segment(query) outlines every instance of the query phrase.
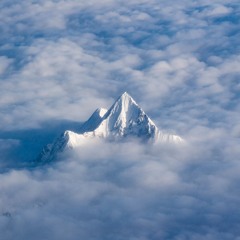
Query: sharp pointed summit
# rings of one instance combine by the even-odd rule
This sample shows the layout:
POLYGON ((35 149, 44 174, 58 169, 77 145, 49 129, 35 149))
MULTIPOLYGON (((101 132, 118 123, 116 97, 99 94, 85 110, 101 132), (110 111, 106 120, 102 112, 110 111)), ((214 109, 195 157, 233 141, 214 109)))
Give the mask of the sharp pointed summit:
POLYGON ((136 103, 130 95, 126 92, 124 92, 116 101, 116 102, 120 100, 124 102, 128 101, 132 101, 136 103))
POLYGON ((57 154, 63 151, 67 148, 74 148, 82 145, 94 138, 101 138, 113 141, 129 137, 134 137, 146 141, 157 142, 180 143, 184 141, 180 136, 165 133, 161 132, 143 110, 127 92, 124 92, 109 109, 109 110, 102 108, 97 109, 83 125, 79 132, 77 133, 70 131, 65 131, 53 144, 46 146, 40 155, 40 161, 49 161, 56 158, 57 154))
POLYGON ((154 138, 157 133, 157 128, 152 121, 138 105, 132 97, 125 91, 115 102, 104 116, 103 121, 99 125, 94 131, 94 134, 98 136, 107 137, 107 136, 116 137, 136 136, 148 139, 149 138, 154 138))
POLYGON ((128 98, 132 98, 126 91, 124 92, 123 92, 121 96, 118 98, 123 98, 127 97, 128 98))

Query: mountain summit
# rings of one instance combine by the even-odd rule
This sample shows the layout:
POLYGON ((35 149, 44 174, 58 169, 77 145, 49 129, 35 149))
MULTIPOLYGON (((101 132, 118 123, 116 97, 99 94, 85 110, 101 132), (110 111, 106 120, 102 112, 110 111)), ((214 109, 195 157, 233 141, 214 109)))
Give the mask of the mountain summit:
POLYGON ((135 136, 147 139, 151 138, 155 138, 157 134, 157 128, 153 122, 137 104, 129 94, 125 92, 121 95, 105 114, 103 117, 101 122, 93 132, 94 135, 104 137, 114 137, 114 138, 118 137, 135 136))
POLYGON ((103 138, 111 141, 120 140, 127 137, 134 137, 146 141, 157 142, 161 143, 165 142, 172 143, 180 143, 184 141, 180 136, 161 132, 143 110, 127 92, 124 92, 115 102, 110 108, 109 110, 102 108, 97 109, 91 116, 82 126, 79 132, 77 133, 70 131, 65 131, 60 137, 56 139, 54 143, 45 147, 40 155, 39 160, 42 161, 49 161, 54 159, 58 153, 63 151, 67 148, 74 148, 83 145, 90 140, 94 138, 103 138))

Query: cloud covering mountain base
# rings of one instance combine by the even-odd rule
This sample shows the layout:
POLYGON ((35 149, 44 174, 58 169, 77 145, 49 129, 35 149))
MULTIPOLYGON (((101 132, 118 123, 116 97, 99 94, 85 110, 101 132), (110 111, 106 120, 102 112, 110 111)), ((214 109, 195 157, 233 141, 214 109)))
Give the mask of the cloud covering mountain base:
POLYGON ((0 0, 0 171, 0 238, 6 240, 66 240, 91 239, 114 240, 239 240, 240 232, 239 150, 240 140, 240 67, 240 9, 239 0, 184 0, 180 1, 138 0, 92 0, 86 1, 64 0, 0 0), (173 129, 191 145, 182 148, 162 147, 148 147, 131 142, 122 144, 98 143, 78 151, 66 154, 63 160, 52 165, 33 169, 16 169, 32 161, 43 147, 66 129, 76 130, 99 105, 108 108, 115 98, 125 91, 129 92, 160 129, 173 129))
POLYGON ((190 146, 145 146, 136 142, 128 142, 116 144, 97 141, 82 148, 67 152, 62 156, 62 160, 49 166, 41 167, 31 170, 13 170, 0 175, 1 198, 0 203, 0 225, 1 237, 6 240, 11 239, 67 239, 71 240, 80 239, 142 239, 194 239, 198 240, 229 239, 238 239, 239 233, 239 194, 238 186, 240 165, 236 157, 239 153, 237 146, 232 143, 231 151, 226 145, 216 155, 213 145, 198 144, 198 147, 190 146))

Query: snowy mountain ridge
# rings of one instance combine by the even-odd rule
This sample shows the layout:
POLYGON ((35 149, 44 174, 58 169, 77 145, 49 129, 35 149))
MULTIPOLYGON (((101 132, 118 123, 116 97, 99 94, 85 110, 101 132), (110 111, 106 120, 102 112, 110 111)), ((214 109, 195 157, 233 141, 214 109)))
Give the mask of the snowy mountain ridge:
POLYGON ((129 94, 126 92, 119 97, 109 110, 102 108, 97 109, 83 125, 78 133, 73 132, 68 130, 63 133, 60 137, 56 139, 54 143, 45 147, 40 155, 39 160, 42 161, 49 161, 55 158, 58 153, 70 148, 75 148, 85 144, 85 143, 94 138, 100 138, 107 139, 111 141, 120 140, 127 137, 134 137, 145 141, 157 143, 172 143, 177 144, 185 142, 180 136, 166 133, 159 130, 153 122, 129 94))

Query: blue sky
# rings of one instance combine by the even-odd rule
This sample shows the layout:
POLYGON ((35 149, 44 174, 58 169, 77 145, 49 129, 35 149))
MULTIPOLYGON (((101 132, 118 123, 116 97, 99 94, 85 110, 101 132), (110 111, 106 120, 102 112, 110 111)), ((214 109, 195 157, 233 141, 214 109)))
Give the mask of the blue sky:
POLYGON ((2 171, 10 167, 9 172, 0 174, 0 228, 7 240, 17 235, 21 239, 28 239, 35 234, 34 239, 82 239, 197 239, 239 239, 239 193, 238 186, 240 166, 239 162, 240 112, 239 95, 240 88, 239 47, 240 6, 237 0, 192 1, 120 0, 87 1, 61 0, 24 1, 2 0, 0 6, 0 164, 2 171), (34 170, 15 170, 21 164, 32 160, 46 143, 50 142, 65 129, 77 129, 97 107, 109 107, 123 91, 128 91, 161 129, 168 129, 186 138, 190 145, 183 149, 141 149, 137 146, 93 146, 97 150, 106 149, 97 159, 91 156, 91 148, 67 157, 69 161, 50 168, 34 170), (128 154, 121 154, 122 149, 128 149, 128 154), (27 228, 28 222, 32 222, 31 229, 27 228), (61 203, 57 202, 61 194, 61 203), (12 213, 10 219, 6 213, 12 213), (85 208, 92 210, 85 213, 85 208), (92 229, 97 229, 95 236, 92 229))

